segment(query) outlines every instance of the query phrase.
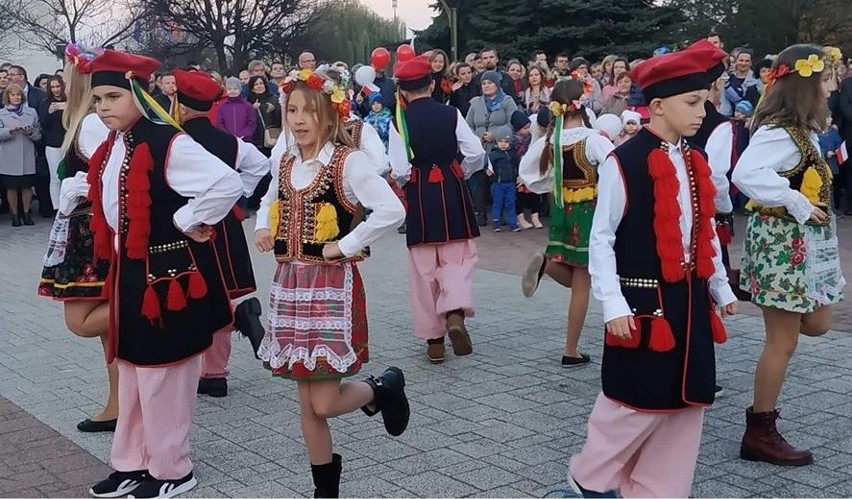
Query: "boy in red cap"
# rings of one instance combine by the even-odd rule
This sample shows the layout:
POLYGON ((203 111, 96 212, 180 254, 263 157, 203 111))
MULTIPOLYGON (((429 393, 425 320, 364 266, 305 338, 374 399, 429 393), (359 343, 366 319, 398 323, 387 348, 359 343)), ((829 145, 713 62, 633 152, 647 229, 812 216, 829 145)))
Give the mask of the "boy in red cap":
POLYGON ((690 493, 700 442, 704 409, 714 401, 715 369, 713 342, 725 342, 725 331, 716 309, 727 315, 736 313, 736 302, 719 255, 719 247, 714 224, 714 189, 710 168, 703 156, 684 142, 702 126, 709 85, 706 63, 689 51, 656 57, 637 66, 630 76, 637 81, 648 101, 652 121, 632 139, 613 151, 601 170, 590 244, 590 270, 594 295, 602 303, 606 328, 602 372, 602 388, 589 419, 587 441, 582 451, 571 459, 569 478, 575 491, 585 497, 613 497, 616 489, 625 497, 687 497, 690 493))
POLYGON ((95 497, 173 497, 196 486, 189 457, 189 439, 202 360, 201 353, 211 345, 213 333, 234 322, 226 288, 211 241, 212 227, 226 216, 244 190, 238 174, 177 129, 177 125, 143 88, 152 72, 161 64, 152 58, 107 50, 90 62, 93 93, 97 114, 112 132, 91 157, 88 178, 95 260, 110 259, 112 269, 106 287, 110 304, 109 361, 116 360, 119 373, 119 415, 110 458, 116 471, 88 491, 95 497))
MULTIPOLYGON (((221 97, 222 89, 210 75, 204 72, 176 69, 174 75, 177 85, 176 100, 179 118, 183 129, 199 144, 234 170, 239 172, 243 183, 243 196, 250 197, 259 182, 270 170, 269 160, 255 146, 219 129, 211 123, 207 116, 213 105, 221 97)), ((257 290, 248 246, 242 226, 243 214, 236 205, 230 213, 214 228, 216 235, 213 241, 230 299, 235 300, 257 290)), ((228 362, 231 350, 231 326, 214 334, 212 347, 203 352, 202 373, 197 392, 215 397, 223 397, 227 395, 228 362)), ((259 318, 261 314, 261 304, 257 298, 250 298, 236 306, 234 328, 250 339, 255 354, 265 333, 259 318)))
POLYGON ((427 357, 433 364, 444 361, 444 336, 449 334, 455 355, 472 354, 472 344, 465 325, 465 318, 473 315, 472 281, 475 264, 479 257, 473 240, 479 233, 465 179, 483 167, 485 153, 480 141, 472 132, 458 110, 438 103, 430 98, 434 85, 428 58, 420 56, 394 66, 394 72, 405 106, 398 105, 394 124, 389 133, 389 155, 393 176, 404 188, 407 203, 406 236, 409 249, 409 280, 415 332, 418 337, 427 341, 427 357), (464 158, 460 165, 457 159, 459 151, 464 158))

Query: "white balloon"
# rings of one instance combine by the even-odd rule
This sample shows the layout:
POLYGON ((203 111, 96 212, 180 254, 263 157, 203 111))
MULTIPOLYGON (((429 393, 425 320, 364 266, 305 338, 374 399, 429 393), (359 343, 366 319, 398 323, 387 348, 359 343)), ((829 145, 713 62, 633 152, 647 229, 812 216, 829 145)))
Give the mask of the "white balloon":
POLYGON ((370 65, 366 65, 359 68, 355 74, 355 80, 358 84, 362 86, 366 86, 372 84, 376 77, 376 73, 374 68, 370 65))

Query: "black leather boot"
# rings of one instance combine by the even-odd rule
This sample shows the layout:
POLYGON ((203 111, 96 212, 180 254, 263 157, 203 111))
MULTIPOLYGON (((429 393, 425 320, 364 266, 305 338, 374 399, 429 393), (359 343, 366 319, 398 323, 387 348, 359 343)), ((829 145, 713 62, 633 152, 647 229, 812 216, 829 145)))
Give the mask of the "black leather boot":
POLYGON ((234 328, 239 331, 242 335, 248 338, 252 346, 255 357, 259 358, 257 353, 265 333, 263 326, 260 320, 262 313, 262 308, 258 299, 253 297, 242 302, 236 307, 234 314, 234 328))
POLYGON ((342 456, 338 454, 333 454, 332 462, 321 465, 311 465, 311 470, 315 489, 313 498, 339 498, 339 490, 340 478, 342 470, 342 456))
POLYGON ((366 406, 361 408, 369 417, 381 411, 386 431, 393 436, 400 436, 407 427, 410 417, 410 407, 404 391, 405 381, 403 373, 398 367, 389 367, 379 378, 371 377, 365 380, 372 388, 375 396, 370 408, 366 406))

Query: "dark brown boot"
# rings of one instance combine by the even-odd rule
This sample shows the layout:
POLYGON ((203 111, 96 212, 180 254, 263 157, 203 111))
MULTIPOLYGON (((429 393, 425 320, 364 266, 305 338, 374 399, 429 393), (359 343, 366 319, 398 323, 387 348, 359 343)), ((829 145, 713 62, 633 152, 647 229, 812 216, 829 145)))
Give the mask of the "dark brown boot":
POLYGON ((465 316, 463 310, 458 310, 447 313, 446 323, 454 354, 458 356, 470 355, 473 352, 471 339, 465 325, 465 316))
POLYGON ((813 456, 810 451, 797 449, 790 445, 776 429, 776 420, 780 417, 777 409, 770 412, 755 413, 751 407, 746 411, 747 428, 742 440, 740 455, 742 459, 753 461, 761 461, 782 466, 803 466, 813 463, 813 456))

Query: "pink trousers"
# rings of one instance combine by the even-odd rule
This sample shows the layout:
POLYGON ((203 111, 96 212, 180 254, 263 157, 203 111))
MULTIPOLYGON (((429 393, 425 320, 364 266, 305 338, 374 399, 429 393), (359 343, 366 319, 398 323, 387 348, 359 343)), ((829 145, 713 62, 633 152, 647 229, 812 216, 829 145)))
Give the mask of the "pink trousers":
POLYGON ((196 392, 201 371, 201 356, 197 355, 178 363, 160 367, 138 367, 117 358, 119 377, 119 415, 111 452, 112 467, 119 471, 147 470, 155 479, 172 480, 186 476, 193 468, 189 455, 189 436, 196 404, 196 392))
POLYGON ((202 378, 227 378, 229 373, 228 366, 229 359, 232 347, 232 335, 233 327, 229 326, 213 334, 213 340, 211 345, 202 355, 202 378))
POLYGON ((473 316, 473 276, 478 256, 474 240, 464 240, 435 245, 421 245, 409 248, 409 281, 415 333, 417 337, 424 339, 434 339, 443 337, 446 333, 446 312, 462 309, 466 316, 473 316))
POLYGON ((666 413, 654 413, 640 412, 630 409, 607 398, 601 393, 597 399, 589 419, 587 440, 581 452, 570 459, 570 473, 574 480, 587 490, 602 492, 618 489, 623 497, 689 497, 692 486, 701 437, 704 411, 704 407, 693 407, 666 413))

